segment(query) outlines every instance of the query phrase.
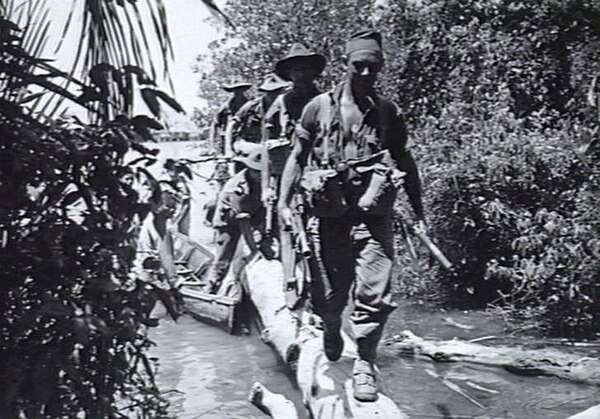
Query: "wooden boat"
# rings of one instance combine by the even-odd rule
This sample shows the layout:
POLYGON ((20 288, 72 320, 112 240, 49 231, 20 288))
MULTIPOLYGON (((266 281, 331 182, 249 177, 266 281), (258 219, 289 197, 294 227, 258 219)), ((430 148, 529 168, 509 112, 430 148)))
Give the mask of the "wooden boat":
POLYGON ((215 256, 208 249, 187 236, 177 232, 172 232, 172 246, 173 261, 176 267, 176 277, 174 283, 183 297, 185 310, 197 320, 221 327, 233 334, 236 327, 236 317, 237 309, 241 303, 241 298, 208 293, 202 288, 205 284, 203 278, 215 256))

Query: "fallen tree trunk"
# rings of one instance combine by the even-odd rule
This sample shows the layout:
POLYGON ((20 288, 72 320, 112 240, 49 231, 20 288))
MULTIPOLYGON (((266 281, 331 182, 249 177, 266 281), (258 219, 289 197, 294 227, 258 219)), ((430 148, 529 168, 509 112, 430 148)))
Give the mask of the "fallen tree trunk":
POLYGON ((249 401, 274 419, 297 419, 298 417, 297 411, 293 402, 289 400, 284 396, 270 391, 260 383, 254 383, 254 384, 249 396, 249 401))
POLYGON ((551 348, 535 350, 531 350, 520 348, 494 347, 457 340, 441 341, 434 341, 421 338, 409 331, 405 331, 387 343, 388 346, 402 353, 419 354, 441 362, 468 362, 502 367, 511 372, 523 375, 539 375, 552 376, 588 384, 600 385, 600 362, 599 358, 584 357, 574 354, 567 353, 551 348))
POLYGON ((572 416, 570 416, 566 419, 596 419, 600 418, 600 405, 596 405, 585 410, 572 416))
POLYGON ((311 326, 304 324, 300 315, 286 308, 283 290, 283 271, 279 261, 268 261, 257 255, 246 267, 244 279, 249 296, 259 313, 264 326, 263 339, 270 344, 295 373, 298 385, 302 393, 303 402, 314 419, 344 419, 348 418, 379 419, 407 418, 388 397, 380 393, 377 401, 372 403, 362 403, 355 400, 352 393, 352 373, 353 359, 356 355, 356 347, 349 337, 344 334, 345 345, 342 359, 334 363, 327 361, 322 346, 322 332, 311 326))

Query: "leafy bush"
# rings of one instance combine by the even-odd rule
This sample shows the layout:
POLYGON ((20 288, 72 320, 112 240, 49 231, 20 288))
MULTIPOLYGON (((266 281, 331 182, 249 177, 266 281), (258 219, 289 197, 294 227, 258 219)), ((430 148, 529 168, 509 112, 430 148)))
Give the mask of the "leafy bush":
MULTIPOLYGON (((139 76, 144 71, 134 66, 118 69, 106 63, 92 67, 88 85, 59 70, 28 52, 26 38, 28 32, 4 17, 6 3, 2 2, 0 12, 0 199, 0 373, 0 417, 9 419, 75 417, 102 418, 133 417, 165 417, 167 404, 154 382, 154 365, 145 352, 151 344, 146 329, 157 324, 148 314, 157 300, 171 301, 167 292, 138 279, 130 273, 135 253, 132 220, 139 209, 137 199, 120 180, 121 175, 131 169, 124 165, 124 154, 133 148, 141 153, 140 163, 152 162, 151 151, 139 143, 152 136, 150 129, 160 127, 157 121, 145 116, 131 117, 128 112, 134 85, 125 83, 113 89, 115 84, 132 80, 132 71, 139 76), (58 119, 36 109, 40 95, 27 90, 33 85, 55 94, 56 101, 69 100, 90 110, 98 122, 92 125, 58 119), (65 86, 80 88, 81 94, 72 93, 65 86)), ((43 42, 44 25, 40 25, 37 41, 43 42)), ((45 10, 40 6, 18 10, 45 10)))
POLYGON ((459 1, 421 2, 418 8, 409 2, 399 2, 402 12, 389 8, 388 23, 398 35, 395 46, 402 58, 389 64, 398 70, 390 75, 400 86, 399 96, 413 128, 415 149, 423 173, 431 230, 457 267, 454 273, 430 272, 424 282, 440 284, 446 297, 456 302, 482 306, 490 302, 502 303, 514 316, 529 315, 529 319, 553 332, 565 335, 589 336, 598 330, 598 234, 600 217, 594 209, 594 196, 599 188, 596 162, 576 151, 597 133, 598 122, 585 105, 584 94, 593 74, 599 70, 597 62, 600 33, 592 24, 594 16, 600 16, 599 7, 583 2, 544 2, 492 1, 467 5, 459 1))

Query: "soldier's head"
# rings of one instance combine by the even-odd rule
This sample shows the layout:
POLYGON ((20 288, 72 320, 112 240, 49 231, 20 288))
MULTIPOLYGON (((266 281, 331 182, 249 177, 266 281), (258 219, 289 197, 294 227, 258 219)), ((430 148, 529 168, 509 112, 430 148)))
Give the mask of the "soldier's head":
POLYGON ((382 49, 382 39, 380 33, 372 30, 363 30, 353 34, 346 44, 346 50, 344 60, 347 67, 347 77, 354 89, 360 91, 367 91, 372 90, 378 75, 383 67, 384 61, 382 49))
POLYGON ((253 85, 250 83, 238 81, 236 81, 229 84, 223 85, 221 88, 227 92, 232 93, 234 97, 245 97, 245 92, 253 85))
POLYGON ((275 72, 278 76, 285 80, 293 82, 294 86, 312 84, 314 80, 324 69, 326 60, 323 55, 311 52, 304 46, 298 42, 292 45, 289 53, 282 59, 276 63, 275 72))
POLYGON ((263 93, 268 102, 272 102, 276 97, 285 91, 289 87, 289 83, 283 80, 274 74, 270 74, 265 77, 262 83, 258 86, 258 90, 263 93))

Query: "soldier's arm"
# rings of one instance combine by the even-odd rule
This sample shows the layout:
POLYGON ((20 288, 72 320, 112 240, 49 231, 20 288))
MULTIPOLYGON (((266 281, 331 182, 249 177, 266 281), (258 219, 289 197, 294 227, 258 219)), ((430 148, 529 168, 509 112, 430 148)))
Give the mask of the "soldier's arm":
POLYGON ((421 182, 417 165, 410 151, 407 147, 407 132, 403 117, 399 112, 395 106, 391 129, 394 134, 394 143, 390 145, 390 150, 392 155, 396 161, 398 168, 407 174, 404 178, 404 188, 409 200, 411 206, 416 216, 420 220, 424 220, 424 210, 422 200, 422 195, 421 182))
POLYGON ((231 120, 228 125, 226 134, 229 138, 232 150, 235 154, 239 152, 238 148, 243 140, 240 136, 242 130, 243 122, 248 116, 249 110, 252 104, 250 100, 240 108, 236 113, 231 120))
POLYGON ((311 148, 316 129, 318 106, 317 102, 313 100, 306 105, 294 133, 293 149, 285 164, 281 181, 281 188, 279 200, 279 207, 289 207, 296 184, 300 181, 303 169, 306 165, 311 148))

